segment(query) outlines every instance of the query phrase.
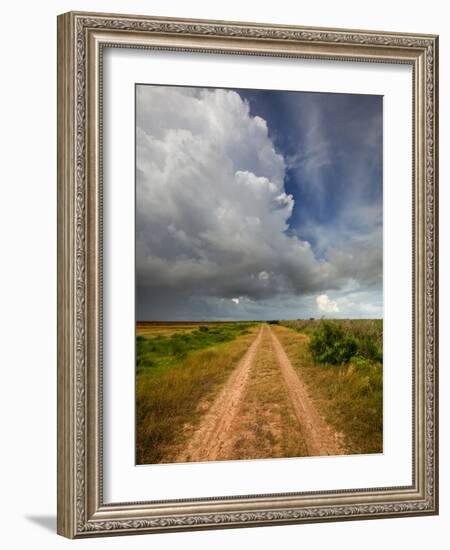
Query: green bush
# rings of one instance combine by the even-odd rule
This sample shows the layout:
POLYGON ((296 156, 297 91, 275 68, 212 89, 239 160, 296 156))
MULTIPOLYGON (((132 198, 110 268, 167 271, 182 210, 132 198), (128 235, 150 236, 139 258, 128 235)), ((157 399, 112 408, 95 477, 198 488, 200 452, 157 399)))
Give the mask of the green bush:
POLYGON ((310 350, 316 362, 321 363, 338 364, 347 363, 351 358, 357 354, 358 350, 358 340, 353 336, 344 332, 344 330, 336 323, 322 320, 317 329, 312 335, 310 341, 310 350))
POLYGON ((359 339, 359 347, 358 354, 367 359, 377 362, 382 362, 383 358, 382 350, 379 349, 374 339, 371 335, 365 335, 359 339))

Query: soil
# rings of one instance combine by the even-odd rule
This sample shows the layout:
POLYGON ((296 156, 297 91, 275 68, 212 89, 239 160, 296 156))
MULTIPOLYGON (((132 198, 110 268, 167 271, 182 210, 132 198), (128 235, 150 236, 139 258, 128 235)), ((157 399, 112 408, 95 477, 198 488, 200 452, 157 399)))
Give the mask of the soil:
POLYGON ((216 459, 222 448, 227 442, 229 428, 238 411, 242 395, 247 383, 248 378, 263 332, 261 327, 256 337, 208 411, 204 416, 199 426, 191 438, 187 447, 178 457, 176 462, 188 462, 206 460, 211 461, 216 459))
POLYGON ((284 378, 295 412, 297 418, 302 431, 308 451, 308 455, 312 456, 333 455, 339 455, 344 453, 342 438, 342 434, 335 431, 328 425, 319 413, 310 398, 304 384, 295 371, 283 347, 274 332, 270 330, 276 356, 284 378))
POLYGON ((294 369, 282 345, 269 325, 262 325, 257 335, 213 402, 200 404, 203 412, 198 426, 186 432, 191 434, 174 462, 191 462, 242 459, 250 459, 270 457, 340 455, 345 453, 342 435, 331 428, 320 414, 309 396, 305 385, 294 369))

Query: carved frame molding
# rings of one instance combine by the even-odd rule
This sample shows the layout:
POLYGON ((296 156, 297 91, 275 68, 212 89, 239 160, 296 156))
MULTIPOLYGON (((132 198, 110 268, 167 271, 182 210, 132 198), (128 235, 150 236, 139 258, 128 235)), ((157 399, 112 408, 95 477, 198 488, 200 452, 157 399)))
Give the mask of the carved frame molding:
POLYGON ((438 512, 437 379, 437 231, 437 118, 438 40, 436 36, 205 21, 70 12, 58 17, 58 437, 58 533, 69 537, 208 528, 232 527, 431 514, 438 512), (281 56, 412 64, 414 103, 413 198, 414 333, 413 352, 414 417, 413 421, 414 461, 412 486, 308 493, 158 502, 103 504, 102 495, 102 335, 102 193, 101 117, 102 53, 104 46, 210 52, 228 54, 281 56))

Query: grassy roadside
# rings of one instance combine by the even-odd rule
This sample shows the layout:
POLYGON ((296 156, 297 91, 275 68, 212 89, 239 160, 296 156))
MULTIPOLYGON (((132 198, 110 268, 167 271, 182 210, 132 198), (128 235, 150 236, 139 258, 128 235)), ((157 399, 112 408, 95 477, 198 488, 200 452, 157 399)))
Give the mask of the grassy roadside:
POLYGON ((248 348, 256 333, 257 327, 249 323, 231 323, 218 326, 203 325, 191 332, 182 334, 176 333, 170 336, 144 337, 137 335, 136 351, 136 463, 143 464, 170 462, 178 441, 183 438, 183 429, 186 424, 195 425, 201 414, 200 408, 205 399, 212 399, 248 348))
POLYGON ((309 348, 309 341, 314 328, 305 326, 299 331, 297 327, 275 326, 272 327, 283 346, 292 364, 308 387, 308 392, 326 421, 336 429, 344 434, 348 454, 358 454, 382 452, 382 363, 354 357, 349 363, 335 365, 315 363, 309 348))

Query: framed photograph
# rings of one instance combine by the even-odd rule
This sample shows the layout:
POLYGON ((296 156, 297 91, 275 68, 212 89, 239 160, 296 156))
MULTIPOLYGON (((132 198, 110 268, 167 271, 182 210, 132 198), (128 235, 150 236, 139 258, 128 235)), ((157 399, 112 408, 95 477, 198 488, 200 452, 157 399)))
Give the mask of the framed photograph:
POLYGON ((81 537, 436 514, 438 510, 437 327, 437 197, 438 37, 427 35, 71 12, 58 17, 58 533, 71 538, 81 537))

